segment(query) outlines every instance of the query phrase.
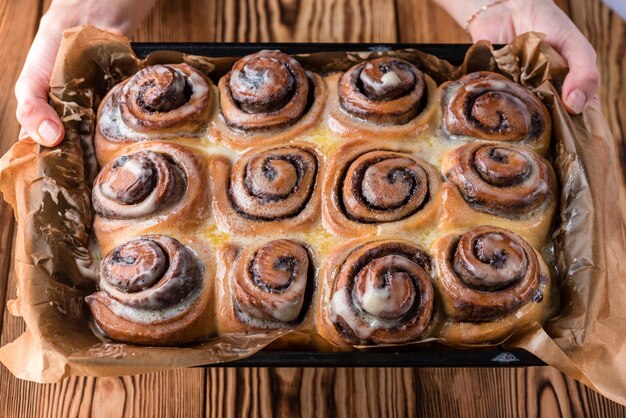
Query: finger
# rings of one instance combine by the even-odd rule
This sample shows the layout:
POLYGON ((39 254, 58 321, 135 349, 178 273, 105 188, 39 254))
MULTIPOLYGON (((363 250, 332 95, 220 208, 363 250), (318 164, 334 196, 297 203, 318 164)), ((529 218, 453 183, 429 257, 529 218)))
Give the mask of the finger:
POLYGON ((27 57, 24 67, 15 87, 15 93, 18 103, 16 114, 17 119, 26 133, 36 141, 47 146, 54 146, 61 142, 64 134, 63 126, 60 119, 54 110, 48 105, 48 93, 50 76, 60 41, 61 34, 42 27, 37 34, 27 57))
POLYGON ((562 92, 563 101, 568 111, 573 114, 578 114, 582 112, 584 108, 596 95, 600 81, 600 75, 596 63, 596 55, 595 51, 591 45, 582 34, 578 33, 577 36, 573 36, 568 38, 563 45, 560 52, 567 62, 569 67, 569 72, 564 81, 562 92))
POLYGON ((18 136, 18 140, 21 141, 29 137, 28 132, 25 131, 24 128, 20 128, 19 134, 18 136))

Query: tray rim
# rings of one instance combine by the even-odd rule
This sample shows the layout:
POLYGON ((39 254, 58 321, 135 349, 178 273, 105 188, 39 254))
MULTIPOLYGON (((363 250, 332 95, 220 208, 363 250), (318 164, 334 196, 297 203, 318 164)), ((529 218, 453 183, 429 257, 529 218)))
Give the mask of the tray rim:
MULTIPOLYGON (((214 57, 229 57, 246 55, 264 49, 279 49, 288 54, 301 54, 321 52, 362 51, 381 51, 405 49, 416 49, 449 61, 453 64, 457 65, 461 63, 467 50, 472 46, 472 44, 434 43, 306 43, 284 42, 262 42, 256 43, 240 42, 131 42, 132 48, 139 57, 143 57, 149 53, 160 50, 166 50, 198 55, 208 55, 202 51, 210 50, 214 57)), ((504 45, 494 45, 495 50, 504 45)))
MULTIPOLYGON (((440 349, 419 349, 412 351, 406 349, 378 351, 372 350, 337 352, 262 350, 248 357, 234 361, 198 366, 199 367, 360 367, 519 367, 546 366, 545 362, 522 348, 507 350, 499 346, 486 348, 452 348, 442 345, 440 349)), ((155 51, 174 51, 188 54, 221 57, 242 56, 264 49, 278 49, 289 54, 300 54, 321 52, 354 51, 380 51, 404 49, 416 49, 448 61, 454 65, 460 65, 471 44, 435 43, 305 43, 283 42, 131 42, 131 46, 138 57, 143 58, 148 54, 155 51)), ((494 45, 495 50, 504 45, 494 45)))

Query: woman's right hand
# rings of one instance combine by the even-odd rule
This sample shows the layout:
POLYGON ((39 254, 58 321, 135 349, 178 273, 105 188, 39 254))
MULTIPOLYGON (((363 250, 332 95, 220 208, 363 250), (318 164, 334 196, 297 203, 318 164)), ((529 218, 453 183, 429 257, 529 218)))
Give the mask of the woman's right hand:
POLYGON ((600 77, 596 62, 596 53, 593 47, 564 12, 551 0, 508 0, 504 1, 488 0, 435 0, 463 27, 467 22, 467 29, 474 42, 485 38, 493 43, 510 43, 517 36, 525 32, 534 31, 544 33, 546 42, 559 52, 568 63, 569 69, 562 88, 562 100, 570 114, 580 114, 588 103, 598 100, 596 95, 599 85, 600 77))
POLYGON ((57 113, 48 103, 49 82, 64 30, 83 24, 90 24, 111 32, 128 36, 132 34, 153 6, 155 0, 110 0, 106 1, 92 0, 55 0, 42 18, 39 28, 28 54, 24 66, 15 86, 17 105, 16 117, 21 126, 19 139, 30 137, 41 145, 50 146, 58 145, 62 141, 64 134, 63 126, 57 113))

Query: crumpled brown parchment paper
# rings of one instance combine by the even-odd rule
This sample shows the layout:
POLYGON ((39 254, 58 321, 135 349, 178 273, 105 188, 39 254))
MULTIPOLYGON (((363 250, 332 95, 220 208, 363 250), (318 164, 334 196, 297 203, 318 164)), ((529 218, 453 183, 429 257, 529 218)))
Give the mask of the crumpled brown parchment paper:
MULTIPOLYGON (((66 140, 56 148, 42 147, 29 140, 16 143, 0 162, 0 187, 6 200, 13 206, 18 224, 15 251, 18 298, 8 304, 10 313, 24 317, 28 331, 0 349, 0 359, 17 377, 40 382, 56 382, 69 375, 122 375, 221 362, 252 355, 281 335, 265 334, 218 338, 205 343, 181 348, 142 347, 103 342, 90 330, 82 298, 93 290, 97 259, 90 232, 92 218, 88 187, 97 172, 92 143, 95 105, 109 88, 148 64, 186 61, 216 78, 228 70, 236 58, 207 58, 171 52, 152 53, 145 61, 136 58, 127 39, 86 26, 66 31, 51 79, 51 100, 65 123, 66 140)), ((543 327, 538 324, 523 333, 515 334, 505 342, 506 348, 521 347, 615 401, 626 404, 626 320, 626 228, 620 203, 626 201, 620 182, 616 149, 609 128, 599 108, 592 105, 580 116, 568 116, 557 93, 567 70, 564 60, 542 40, 541 34, 527 33, 495 52, 488 43, 480 42, 470 49, 462 66, 457 68, 435 57, 412 50, 387 52, 306 54, 297 58, 308 68, 319 72, 342 69, 371 55, 391 53, 411 61, 441 82, 471 71, 496 70, 533 89, 551 110, 555 142, 555 165, 562 188, 560 210, 553 239, 556 250, 556 267, 561 286, 561 311, 543 327)))

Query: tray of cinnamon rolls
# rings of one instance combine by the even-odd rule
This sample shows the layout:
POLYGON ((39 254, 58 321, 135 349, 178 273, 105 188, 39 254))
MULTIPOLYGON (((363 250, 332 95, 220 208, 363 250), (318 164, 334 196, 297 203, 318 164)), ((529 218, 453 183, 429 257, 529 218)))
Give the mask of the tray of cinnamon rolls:
MULTIPOLYGON (((549 249, 559 190, 550 156, 555 142, 549 110, 535 93, 496 71, 476 71, 445 80, 428 72, 410 53, 362 53, 334 68, 332 60, 321 68, 292 46, 276 49, 246 46, 246 53, 209 73, 186 63, 148 64, 108 90, 97 110, 93 142, 99 170, 91 189, 94 216, 93 230, 101 258, 95 291, 86 297, 95 332, 107 341, 146 346, 187 346, 230 335, 277 334, 276 348, 304 353, 383 348, 418 351, 424 342, 463 347, 494 345, 552 316, 558 308, 558 286, 549 249)), ((223 47, 195 45, 197 55, 227 55, 223 47)), ((160 48, 143 44, 142 52, 160 48)))

